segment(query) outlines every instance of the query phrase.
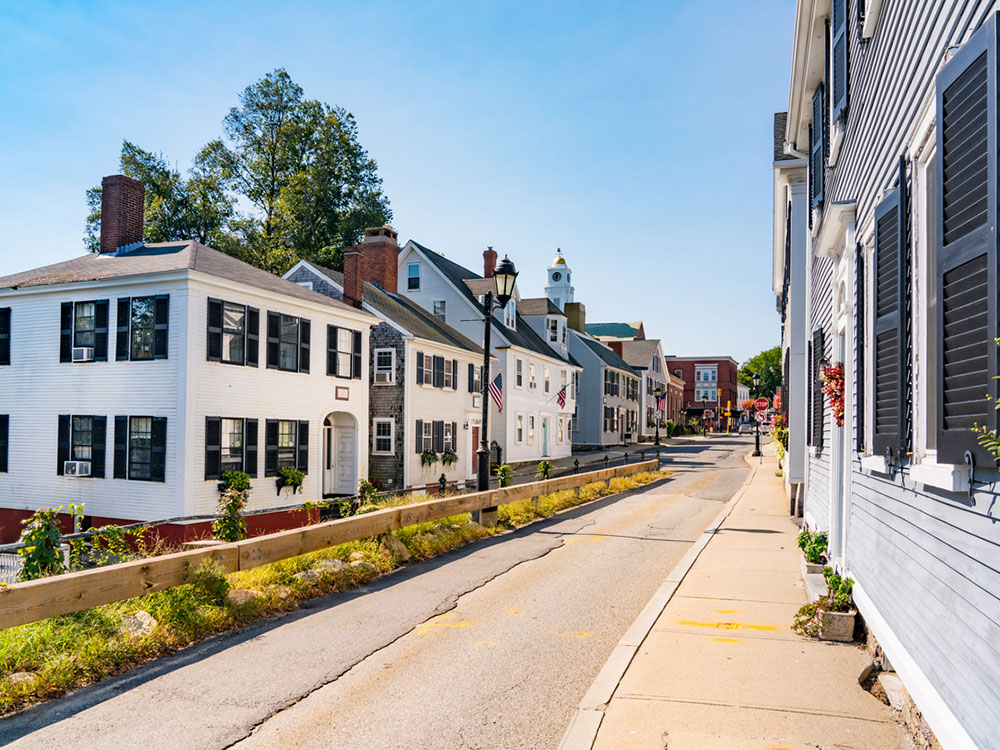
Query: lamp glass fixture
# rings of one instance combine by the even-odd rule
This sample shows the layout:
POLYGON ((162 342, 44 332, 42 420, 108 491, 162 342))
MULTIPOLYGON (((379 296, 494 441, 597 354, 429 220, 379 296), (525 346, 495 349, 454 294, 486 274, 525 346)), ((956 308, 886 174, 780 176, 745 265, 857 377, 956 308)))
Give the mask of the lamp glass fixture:
POLYGON ((496 296, 498 301, 501 305, 505 305, 512 297, 518 273, 512 261, 505 255, 495 269, 493 277, 496 296))
POLYGON ((752 380, 755 387, 759 386, 760 382, 760 377, 759 373, 754 372, 756 373, 753 373, 752 380))

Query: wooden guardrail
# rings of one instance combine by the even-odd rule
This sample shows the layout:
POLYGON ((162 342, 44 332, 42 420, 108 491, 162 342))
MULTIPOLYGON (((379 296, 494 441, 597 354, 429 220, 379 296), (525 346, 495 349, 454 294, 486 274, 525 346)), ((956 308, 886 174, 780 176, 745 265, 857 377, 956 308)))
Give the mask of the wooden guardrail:
POLYGON ((83 570, 11 585, 0 588, 0 630, 162 590, 188 582, 191 573, 206 560, 213 560, 227 573, 244 570, 427 521, 487 508, 658 468, 657 459, 632 464, 481 492, 476 492, 390 508, 369 513, 218 545, 83 570))

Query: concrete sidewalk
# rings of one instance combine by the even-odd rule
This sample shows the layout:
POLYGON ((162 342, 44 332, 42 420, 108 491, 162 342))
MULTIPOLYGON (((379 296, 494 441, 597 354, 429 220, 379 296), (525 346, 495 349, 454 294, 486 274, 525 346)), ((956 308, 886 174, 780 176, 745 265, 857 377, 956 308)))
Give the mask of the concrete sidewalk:
POLYGON ((821 642, 796 635, 789 630, 795 612, 806 600, 796 542, 797 527, 789 515, 771 444, 742 489, 670 576, 620 643, 580 705, 563 740, 562 748, 650 748, 676 750, 802 750, 809 748, 903 749, 911 747, 901 726, 893 720, 891 709, 862 689, 856 680, 870 656, 858 645, 821 642))

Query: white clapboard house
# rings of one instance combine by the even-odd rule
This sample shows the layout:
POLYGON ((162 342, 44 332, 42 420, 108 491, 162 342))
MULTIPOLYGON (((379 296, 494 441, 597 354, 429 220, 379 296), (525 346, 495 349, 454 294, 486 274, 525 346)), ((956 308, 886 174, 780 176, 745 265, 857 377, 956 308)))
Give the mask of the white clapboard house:
POLYGON ((286 273, 285 278, 375 315, 381 320, 370 331, 370 416, 367 466, 369 475, 386 489, 419 488, 438 484, 442 474, 448 486, 462 485, 476 476, 481 420, 482 348, 429 311, 396 292, 398 246, 395 232, 390 226, 367 229, 362 243, 345 251, 344 273, 301 260, 286 273), (441 456, 449 452, 455 454, 455 462, 446 464, 441 456), (426 460, 432 452, 438 459, 431 464, 426 460))
MULTIPOLYGON (((0 279, 0 534, 5 542, 18 538, 21 520, 40 507, 82 503, 88 521, 99 523, 157 519, 212 512, 218 500, 220 475, 227 470, 243 470, 252 477, 251 509, 290 504, 290 488, 279 491, 277 477, 281 467, 296 467, 306 475, 299 497, 354 493, 367 457, 369 330, 377 317, 280 278, 193 241, 142 243, 143 184, 119 175, 103 180, 101 251, 0 279)), ((275 517, 274 526, 289 526, 288 518, 275 517)))
POLYGON ((980 445, 973 427, 997 428, 998 411, 987 397, 998 395, 998 266, 1000 25, 997 2, 981 0, 919 0, 892 2, 797 0, 788 109, 774 119, 774 288, 781 314, 785 404, 790 430, 785 480, 809 527, 829 533, 831 564, 855 579, 854 596, 859 612, 930 730, 943 748, 997 747, 1000 729, 1000 539, 996 498, 1000 483, 994 457, 980 445), (823 393, 823 367, 843 367, 843 424, 823 393))
MULTIPOLYGON (((495 311, 491 319, 491 354, 497 358, 488 380, 493 381, 500 375, 503 409, 500 413, 492 399, 490 407, 489 440, 499 447, 502 459, 509 464, 570 456, 572 447, 570 423, 575 406, 575 393, 572 387, 573 374, 582 369, 564 348, 550 346, 517 311, 519 295, 515 288, 515 294, 504 309, 495 311), (565 385, 566 399, 560 404, 559 393, 565 385)), ((496 265, 497 253, 491 249, 484 251, 484 277, 411 240, 399 252, 398 295, 423 307, 473 341, 482 342, 484 330, 481 297, 496 265)))

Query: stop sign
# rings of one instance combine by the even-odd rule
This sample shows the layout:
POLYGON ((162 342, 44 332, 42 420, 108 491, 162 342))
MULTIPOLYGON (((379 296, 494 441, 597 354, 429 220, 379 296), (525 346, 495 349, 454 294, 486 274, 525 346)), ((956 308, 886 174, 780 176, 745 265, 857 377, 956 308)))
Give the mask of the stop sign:
POLYGON ((761 412, 766 411, 769 407, 769 403, 768 399, 761 397, 756 400, 755 405, 756 409, 761 412))

